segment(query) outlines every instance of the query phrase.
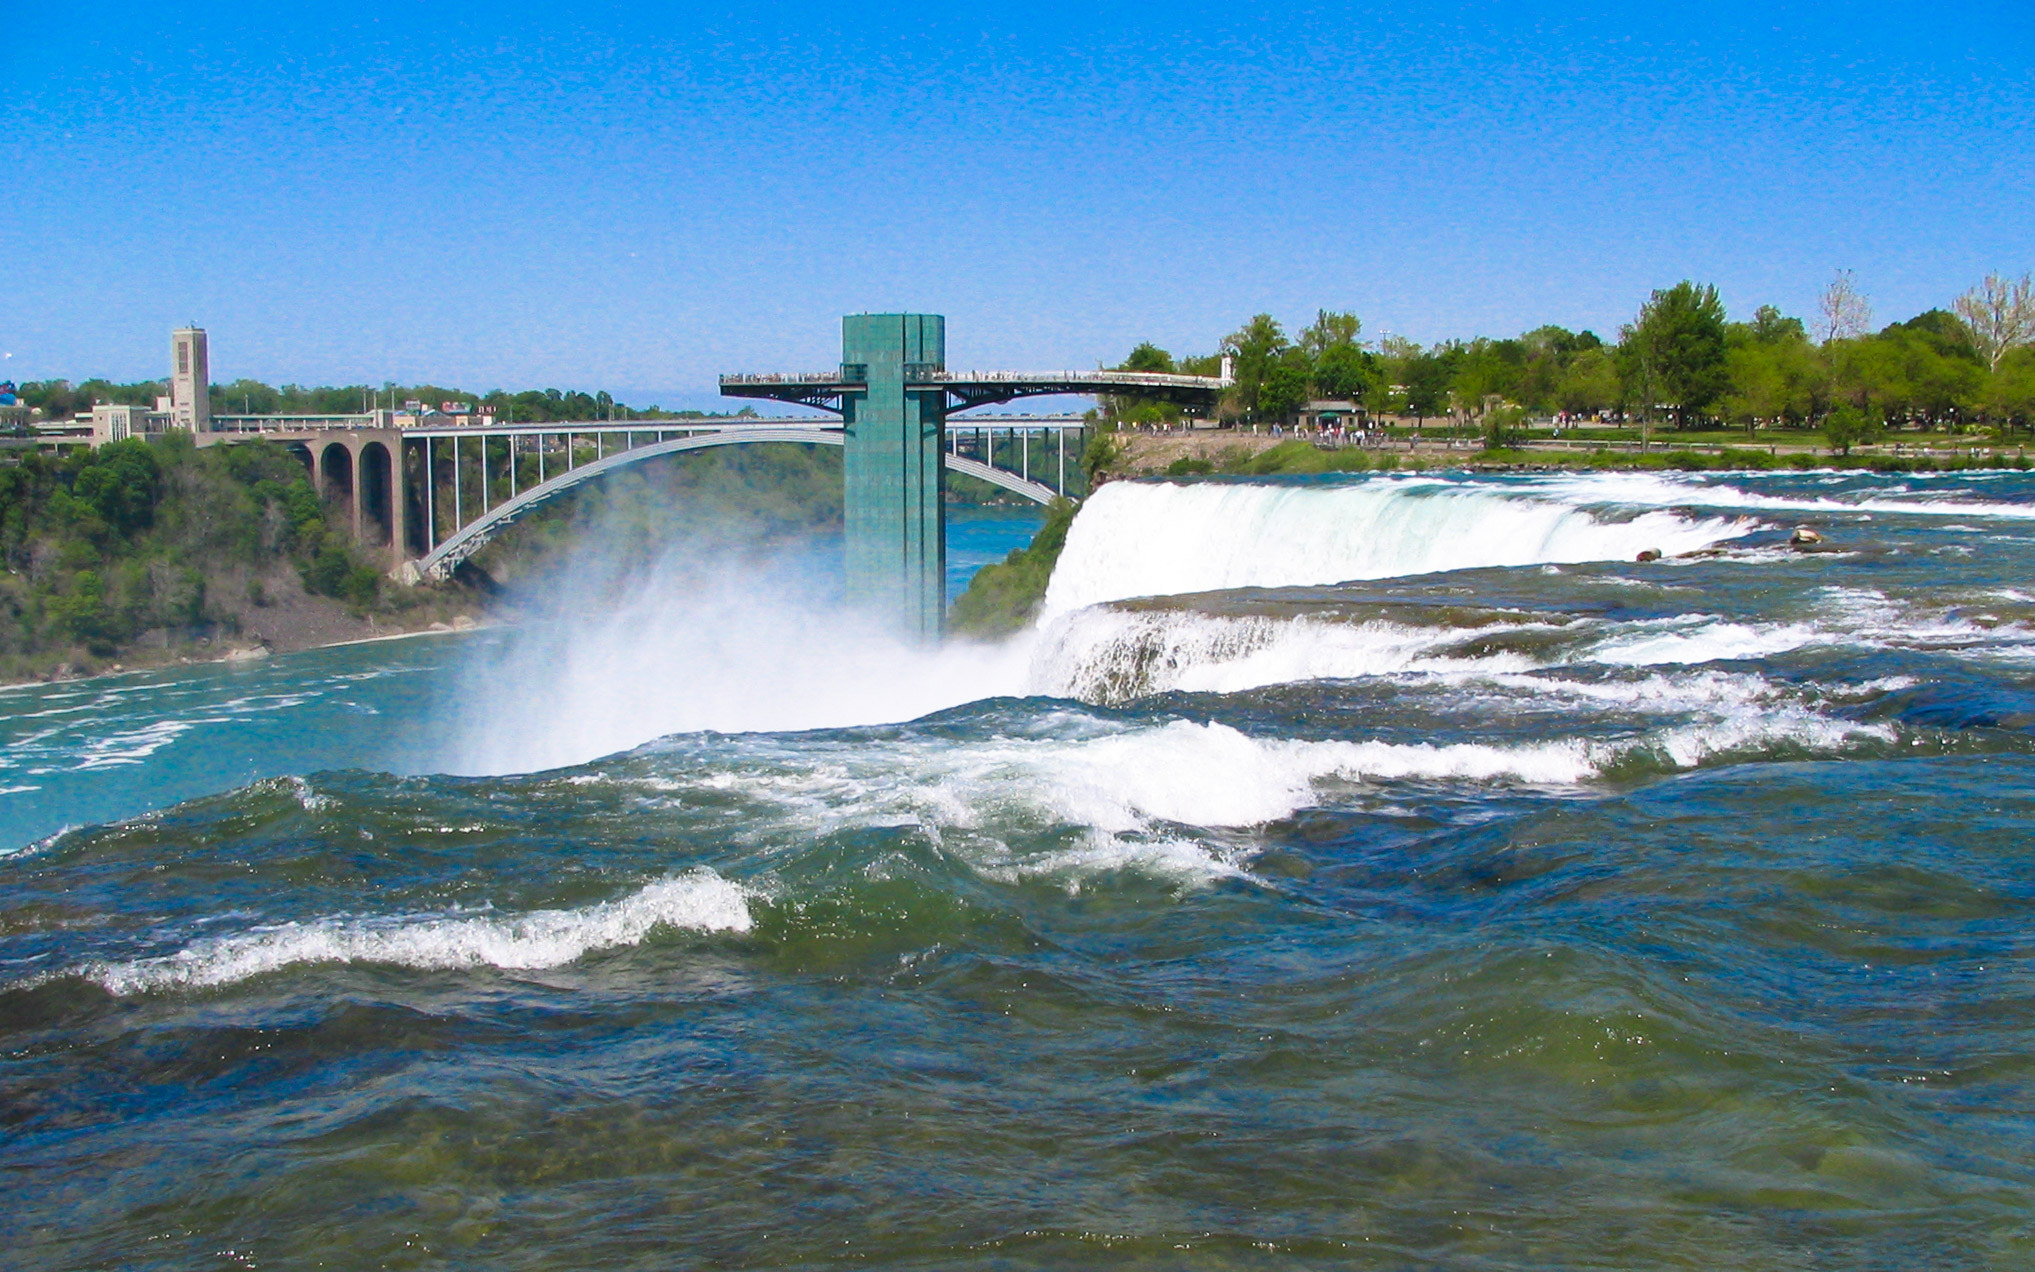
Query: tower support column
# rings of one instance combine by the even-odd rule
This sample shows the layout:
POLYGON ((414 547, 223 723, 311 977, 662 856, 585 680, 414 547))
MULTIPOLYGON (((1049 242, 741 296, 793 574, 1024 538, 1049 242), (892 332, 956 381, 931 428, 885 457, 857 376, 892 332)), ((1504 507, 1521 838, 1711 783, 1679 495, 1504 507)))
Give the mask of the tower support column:
POLYGON ((928 641, 940 638, 945 612, 944 435, 946 392, 933 384, 912 385, 944 370, 944 317, 924 314, 863 314, 843 318, 842 380, 860 387, 843 395, 846 587, 850 601, 881 614, 907 636, 928 641))

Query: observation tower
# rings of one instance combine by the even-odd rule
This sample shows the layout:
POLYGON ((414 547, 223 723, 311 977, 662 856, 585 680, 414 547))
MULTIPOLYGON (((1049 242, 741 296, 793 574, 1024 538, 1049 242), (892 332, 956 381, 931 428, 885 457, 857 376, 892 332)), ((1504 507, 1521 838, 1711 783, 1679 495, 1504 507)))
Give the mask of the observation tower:
POLYGON ((944 316, 927 314, 855 314, 842 318, 842 355, 839 370, 812 374, 724 375, 719 382, 723 395, 794 403, 839 414, 843 424, 846 588, 850 603, 886 617, 898 630, 928 642, 940 636, 945 610, 944 448, 948 414, 1032 396, 1113 394, 1169 401, 1209 409, 1231 381, 1220 377, 1113 371, 1034 373, 1000 372, 947 372, 944 316))

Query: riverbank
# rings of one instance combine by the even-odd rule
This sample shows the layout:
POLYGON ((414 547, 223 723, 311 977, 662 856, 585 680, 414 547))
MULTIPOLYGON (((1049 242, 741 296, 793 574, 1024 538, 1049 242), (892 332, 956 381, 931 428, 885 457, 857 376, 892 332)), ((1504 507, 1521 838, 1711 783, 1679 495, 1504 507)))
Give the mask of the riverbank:
POLYGON ((256 662, 280 655, 470 632, 497 625, 481 610, 431 618, 417 625, 392 625, 371 615, 316 615, 312 621, 273 637, 257 630, 215 641, 204 637, 156 649, 131 649, 125 657, 102 660, 65 660, 42 673, 0 682, 0 692, 40 685, 88 681, 173 667, 256 662))
POLYGON ((1642 451, 1635 442, 1535 438, 1494 451, 1480 439, 1436 436, 1390 437, 1364 445, 1331 445, 1313 439, 1225 430, 1147 433, 1126 431, 1112 435, 1120 449, 1105 468, 1111 477, 1185 476, 1212 473, 1259 475, 1336 471, 1451 470, 1491 471, 1604 470, 1725 470, 1822 469, 1890 472, 2028 468, 2031 462, 2023 449, 1969 446, 1950 449, 1896 442, 1854 447, 1844 455, 1804 439, 1735 444, 1654 440, 1642 451))

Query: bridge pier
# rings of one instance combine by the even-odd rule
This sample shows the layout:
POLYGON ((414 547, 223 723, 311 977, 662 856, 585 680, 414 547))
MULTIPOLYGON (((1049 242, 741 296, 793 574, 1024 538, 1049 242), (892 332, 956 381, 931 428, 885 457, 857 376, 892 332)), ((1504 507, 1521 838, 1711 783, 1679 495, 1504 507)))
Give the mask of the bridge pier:
POLYGON ((847 593, 854 602, 889 619, 906 635, 928 642, 940 638, 945 613, 944 436, 946 393, 908 390, 907 379, 945 370, 944 318, 937 315, 883 314, 844 316, 842 349, 843 379, 853 380, 859 369, 862 389, 841 395, 845 442, 844 535, 847 593))

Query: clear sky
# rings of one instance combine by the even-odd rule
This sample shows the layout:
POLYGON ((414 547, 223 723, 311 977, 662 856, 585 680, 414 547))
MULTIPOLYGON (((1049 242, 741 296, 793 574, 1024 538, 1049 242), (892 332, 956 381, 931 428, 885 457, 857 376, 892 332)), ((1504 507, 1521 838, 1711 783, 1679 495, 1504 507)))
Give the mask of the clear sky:
POLYGON ((350 3, 342 5, 0 0, 0 255, 0 378, 164 375, 168 327, 192 319, 212 331, 214 379, 616 389, 628 401, 706 402, 719 370, 820 369, 837 360, 840 313, 907 308, 948 314, 950 366, 1049 369, 1115 362, 1139 339, 1201 352, 1260 309, 1298 325, 1323 306, 1359 312, 1369 335, 1509 335, 1547 321, 1612 334, 1651 289, 1687 277, 1717 283, 1735 314, 1769 301, 1805 314, 1836 267, 1853 268, 1883 322, 1944 303, 1987 271, 2035 269, 2035 6, 2024 0, 1911 3, 1516 4, 943 4, 350 3))

